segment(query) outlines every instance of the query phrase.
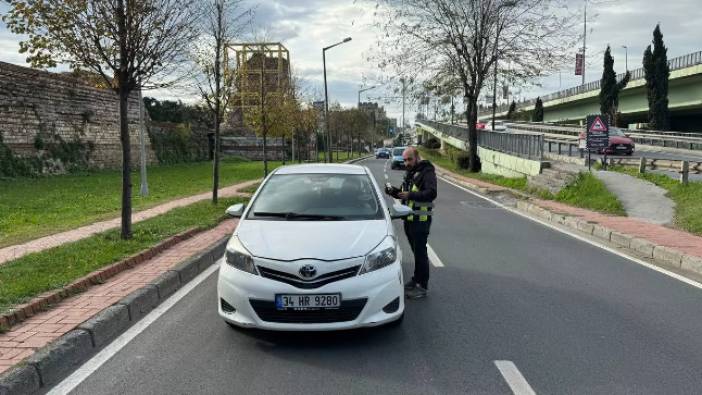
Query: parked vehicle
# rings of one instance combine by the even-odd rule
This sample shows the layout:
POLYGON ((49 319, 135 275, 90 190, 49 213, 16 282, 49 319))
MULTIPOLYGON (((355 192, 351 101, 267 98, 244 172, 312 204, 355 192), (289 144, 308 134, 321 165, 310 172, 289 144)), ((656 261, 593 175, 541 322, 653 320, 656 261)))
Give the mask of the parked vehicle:
POLYGON ((481 122, 477 122, 476 125, 476 129, 479 130, 485 130, 487 126, 486 123, 481 122))
MULTIPOLYGON (((605 148, 598 150, 597 154, 618 155, 623 155, 632 156, 635 149, 635 142, 625 134, 624 131, 616 127, 609 127, 609 146, 605 148)), ((586 137, 586 131, 581 131, 578 138, 579 144, 579 149, 583 150, 587 150, 586 137)))
POLYGON ((403 169, 405 168, 404 163, 404 159, 402 155, 406 147, 395 147, 392 149, 391 158, 391 169, 403 169))
POLYGON ((402 205, 387 206, 380 189, 368 168, 357 165, 325 164, 309 164, 283 167, 275 170, 261 185, 247 208, 240 204, 232 206, 226 212, 232 216, 242 218, 227 245, 225 255, 221 260, 217 287, 219 316, 231 325, 278 330, 334 330, 367 327, 400 322, 404 313, 404 294, 401 251, 391 220, 409 215, 412 209, 402 205))

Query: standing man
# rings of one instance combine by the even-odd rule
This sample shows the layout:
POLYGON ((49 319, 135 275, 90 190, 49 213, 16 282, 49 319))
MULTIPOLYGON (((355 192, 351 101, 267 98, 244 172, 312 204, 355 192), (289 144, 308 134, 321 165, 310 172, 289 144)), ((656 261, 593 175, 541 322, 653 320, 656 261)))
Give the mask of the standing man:
POLYGON ((427 296, 429 273, 429 261, 427 251, 427 244, 432 218, 433 202, 437 195, 437 184, 434 166, 428 160, 421 160, 416 147, 409 147, 402 153, 406 172, 403 183, 401 188, 386 186, 386 193, 396 198, 401 199, 402 203, 413 209, 413 213, 404 219, 404 229, 413 253, 415 262, 414 276, 405 285, 406 296, 410 299, 419 299, 427 296))

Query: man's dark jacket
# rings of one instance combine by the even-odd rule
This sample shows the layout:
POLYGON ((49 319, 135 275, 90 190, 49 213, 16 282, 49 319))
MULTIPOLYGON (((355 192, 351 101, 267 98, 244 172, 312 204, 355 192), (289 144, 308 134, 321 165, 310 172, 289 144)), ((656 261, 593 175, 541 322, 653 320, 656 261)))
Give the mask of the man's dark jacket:
MULTIPOLYGON (((422 160, 410 170, 406 171, 402 191, 411 191, 412 184, 416 185, 419 190, 415 192, 410 192, 408 200, 411 200, 417 202, 431 202, 437 197, 437 181, 434 167, 428 160, 422 160)), ((399 191, 395 191, 393 197, 397 198, 397 194, 399 191)), ((407 200, 403 200, 401 204, 407 204, 407 200)))

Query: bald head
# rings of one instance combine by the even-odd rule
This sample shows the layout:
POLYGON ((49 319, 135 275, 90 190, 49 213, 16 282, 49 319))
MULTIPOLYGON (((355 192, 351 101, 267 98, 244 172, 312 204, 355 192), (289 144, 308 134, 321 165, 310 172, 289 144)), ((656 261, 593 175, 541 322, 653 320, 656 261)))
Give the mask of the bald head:
POLYGON ((419 162, 420 158, 419 152, 415 147, 407 147, 403 153, 403 157, 405 165, 408 169, 412 169, 419 162))

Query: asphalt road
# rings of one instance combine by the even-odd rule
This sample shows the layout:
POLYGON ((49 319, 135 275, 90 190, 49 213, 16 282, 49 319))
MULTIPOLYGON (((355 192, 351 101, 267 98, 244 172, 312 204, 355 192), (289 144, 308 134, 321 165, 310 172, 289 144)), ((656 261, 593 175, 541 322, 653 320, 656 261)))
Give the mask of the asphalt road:
MULTIPOLYGON (((524 384, 538 394, 680 394, 699 393, 702 386, 702 291, 652 270, 497 207, 441 180, 430 244, 445 267, 432 267, 429 298, 407 303, 406 318, 400 327, 336 333, 275 333, 230 329, 216 314, 216 274, 209 277, 93 373, 74 390, 74 394, 230 394, 461 394, 465 393, 512 394, 508 380, 519 394, 529 393, 524 384), (497 366, 517 368, 504 373, 497 366)), ((384 160, 365 161, 380 182, 384 183, 384 160)), ((387 170, 390 180, 399 185, 401 172, 387 170)), ((411 273, 411 254, 406 253, 405 274, 411 273)))

